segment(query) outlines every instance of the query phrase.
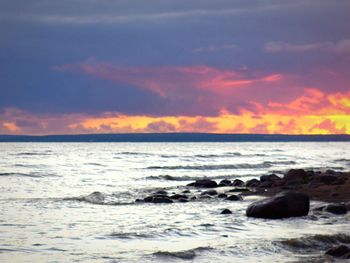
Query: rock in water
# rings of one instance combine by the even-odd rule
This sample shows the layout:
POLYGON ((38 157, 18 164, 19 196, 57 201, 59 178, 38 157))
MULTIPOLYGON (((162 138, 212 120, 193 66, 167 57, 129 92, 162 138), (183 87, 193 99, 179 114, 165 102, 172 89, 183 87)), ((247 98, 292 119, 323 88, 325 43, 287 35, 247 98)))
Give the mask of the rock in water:
POLYGON ((339 246, 334 247, 330 249, 326 252, 326 255, 329 255, 333 257, 345 259, 349 259, 350 257, 350 248, 347 246, 343 245, 339 245, 339 246))
POLYGON ((342 214, 346 214, 347 212, 347 210, 346 205, 342 204, 330 204, 326 206, 325 206, 323 210, 324 211, 335 214, 339 215, 342 214))
POLYGON ((200 188, 214 188, 218 186, 216 182, 212 180, 208 179, 199 179, 201 180, 197 180, 193 183, 187 185, 190 186, 192 186, 200 188))
POLYGON ((229 209, 225 209, 220 213, 223 214, 232 214, 232 213, 229 209))
POLYGON ((246 213, 247 217, 263 218, 272 219, 276 219, 292 217, 305 216, 308 214, 310 206, 310 201, 308 196, 302 193, 293 192, 289 191, 280 193, 271 198, 269 198, 259 201, 253 203, 247 208, 246 213))

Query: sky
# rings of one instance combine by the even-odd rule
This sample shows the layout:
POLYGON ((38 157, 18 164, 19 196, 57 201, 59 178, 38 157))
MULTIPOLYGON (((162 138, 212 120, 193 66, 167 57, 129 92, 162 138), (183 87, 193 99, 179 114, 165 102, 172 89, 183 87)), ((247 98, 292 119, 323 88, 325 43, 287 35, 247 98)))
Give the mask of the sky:
POLYGON ((258 133, 263 134, 350 134, 350 1, 343 0, 135 0, 0 0, 0 134, 29 134, 33 135, 52 134, 158 132, 258 133))

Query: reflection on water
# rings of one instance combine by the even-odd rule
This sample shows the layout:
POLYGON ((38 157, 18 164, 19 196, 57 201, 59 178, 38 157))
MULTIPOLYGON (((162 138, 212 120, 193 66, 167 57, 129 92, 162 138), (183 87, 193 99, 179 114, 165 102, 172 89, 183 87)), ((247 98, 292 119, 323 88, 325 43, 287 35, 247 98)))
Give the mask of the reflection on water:
POLYGON ((350 156, 350 143, 70 143, 9 143, 0 145, 0 201, 1 209, 0 262, 46 262, 50 261, 65 262, 112 262, 155 261, 174 262, 188 260, 198 262, 285 262, 300 261, 312 257, 323 261, 323 250, 332 245, 349 242, 349 216, 320 216, 314 213, 302 218, 278 220, 253 219, 245 216, 245 208, 258 197, 246 197, 244 201, 234 202, 203 199, 185 203, 163 204, 142 204, 133 202, 138 197, 164 187, 170 191, 176 190, 197 178, 208 177, 216 179, 252 178, 272 171, 279 172, 296 167, 349 169, 350 163, 344 156, 350 156), (234 213, 226 216, 219 213, 226 207, 234 213))

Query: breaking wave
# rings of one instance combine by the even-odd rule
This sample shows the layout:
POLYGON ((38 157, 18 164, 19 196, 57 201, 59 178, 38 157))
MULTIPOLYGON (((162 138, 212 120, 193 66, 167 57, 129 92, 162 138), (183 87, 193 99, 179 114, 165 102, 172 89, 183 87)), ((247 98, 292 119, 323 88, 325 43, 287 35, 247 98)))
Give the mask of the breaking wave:
POLYGON ((160 251, 153 253, 154 256, 164 258, 170 258, 186 260, 193 260, 197 255, 197 253, 213 249, 214 248, 208 247, 199 247, 193 249, 181 251, 173 251, 175 252, 169 251, 160 251))
POLYGON ((245 169, 270 168, 276 165, 293 165, 297 163, 293 161, 280 161, 274 162, 266 161, 266 162, 255 164, 247 164, 247 163, 231 165, 232 164, 210 165, 188 165, 182 166, 184 165, 172 166, 150 166, 145 169, 152 169, 156 170, 160 169, 169 170, 214 170, 245 169))

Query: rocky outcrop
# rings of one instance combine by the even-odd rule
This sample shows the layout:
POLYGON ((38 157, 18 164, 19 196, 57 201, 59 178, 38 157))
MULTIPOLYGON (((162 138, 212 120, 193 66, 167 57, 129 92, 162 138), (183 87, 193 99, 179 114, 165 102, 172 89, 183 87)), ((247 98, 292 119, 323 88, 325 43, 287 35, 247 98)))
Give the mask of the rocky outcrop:
POLYGON ((292 192, 283 192, 278 194, 273 197, 252 203, 246 210, 246 215, 249 217, 275 219, 304 216, 308 214, 310 206, 310 201, 308 196, 302 193, 292 192))

